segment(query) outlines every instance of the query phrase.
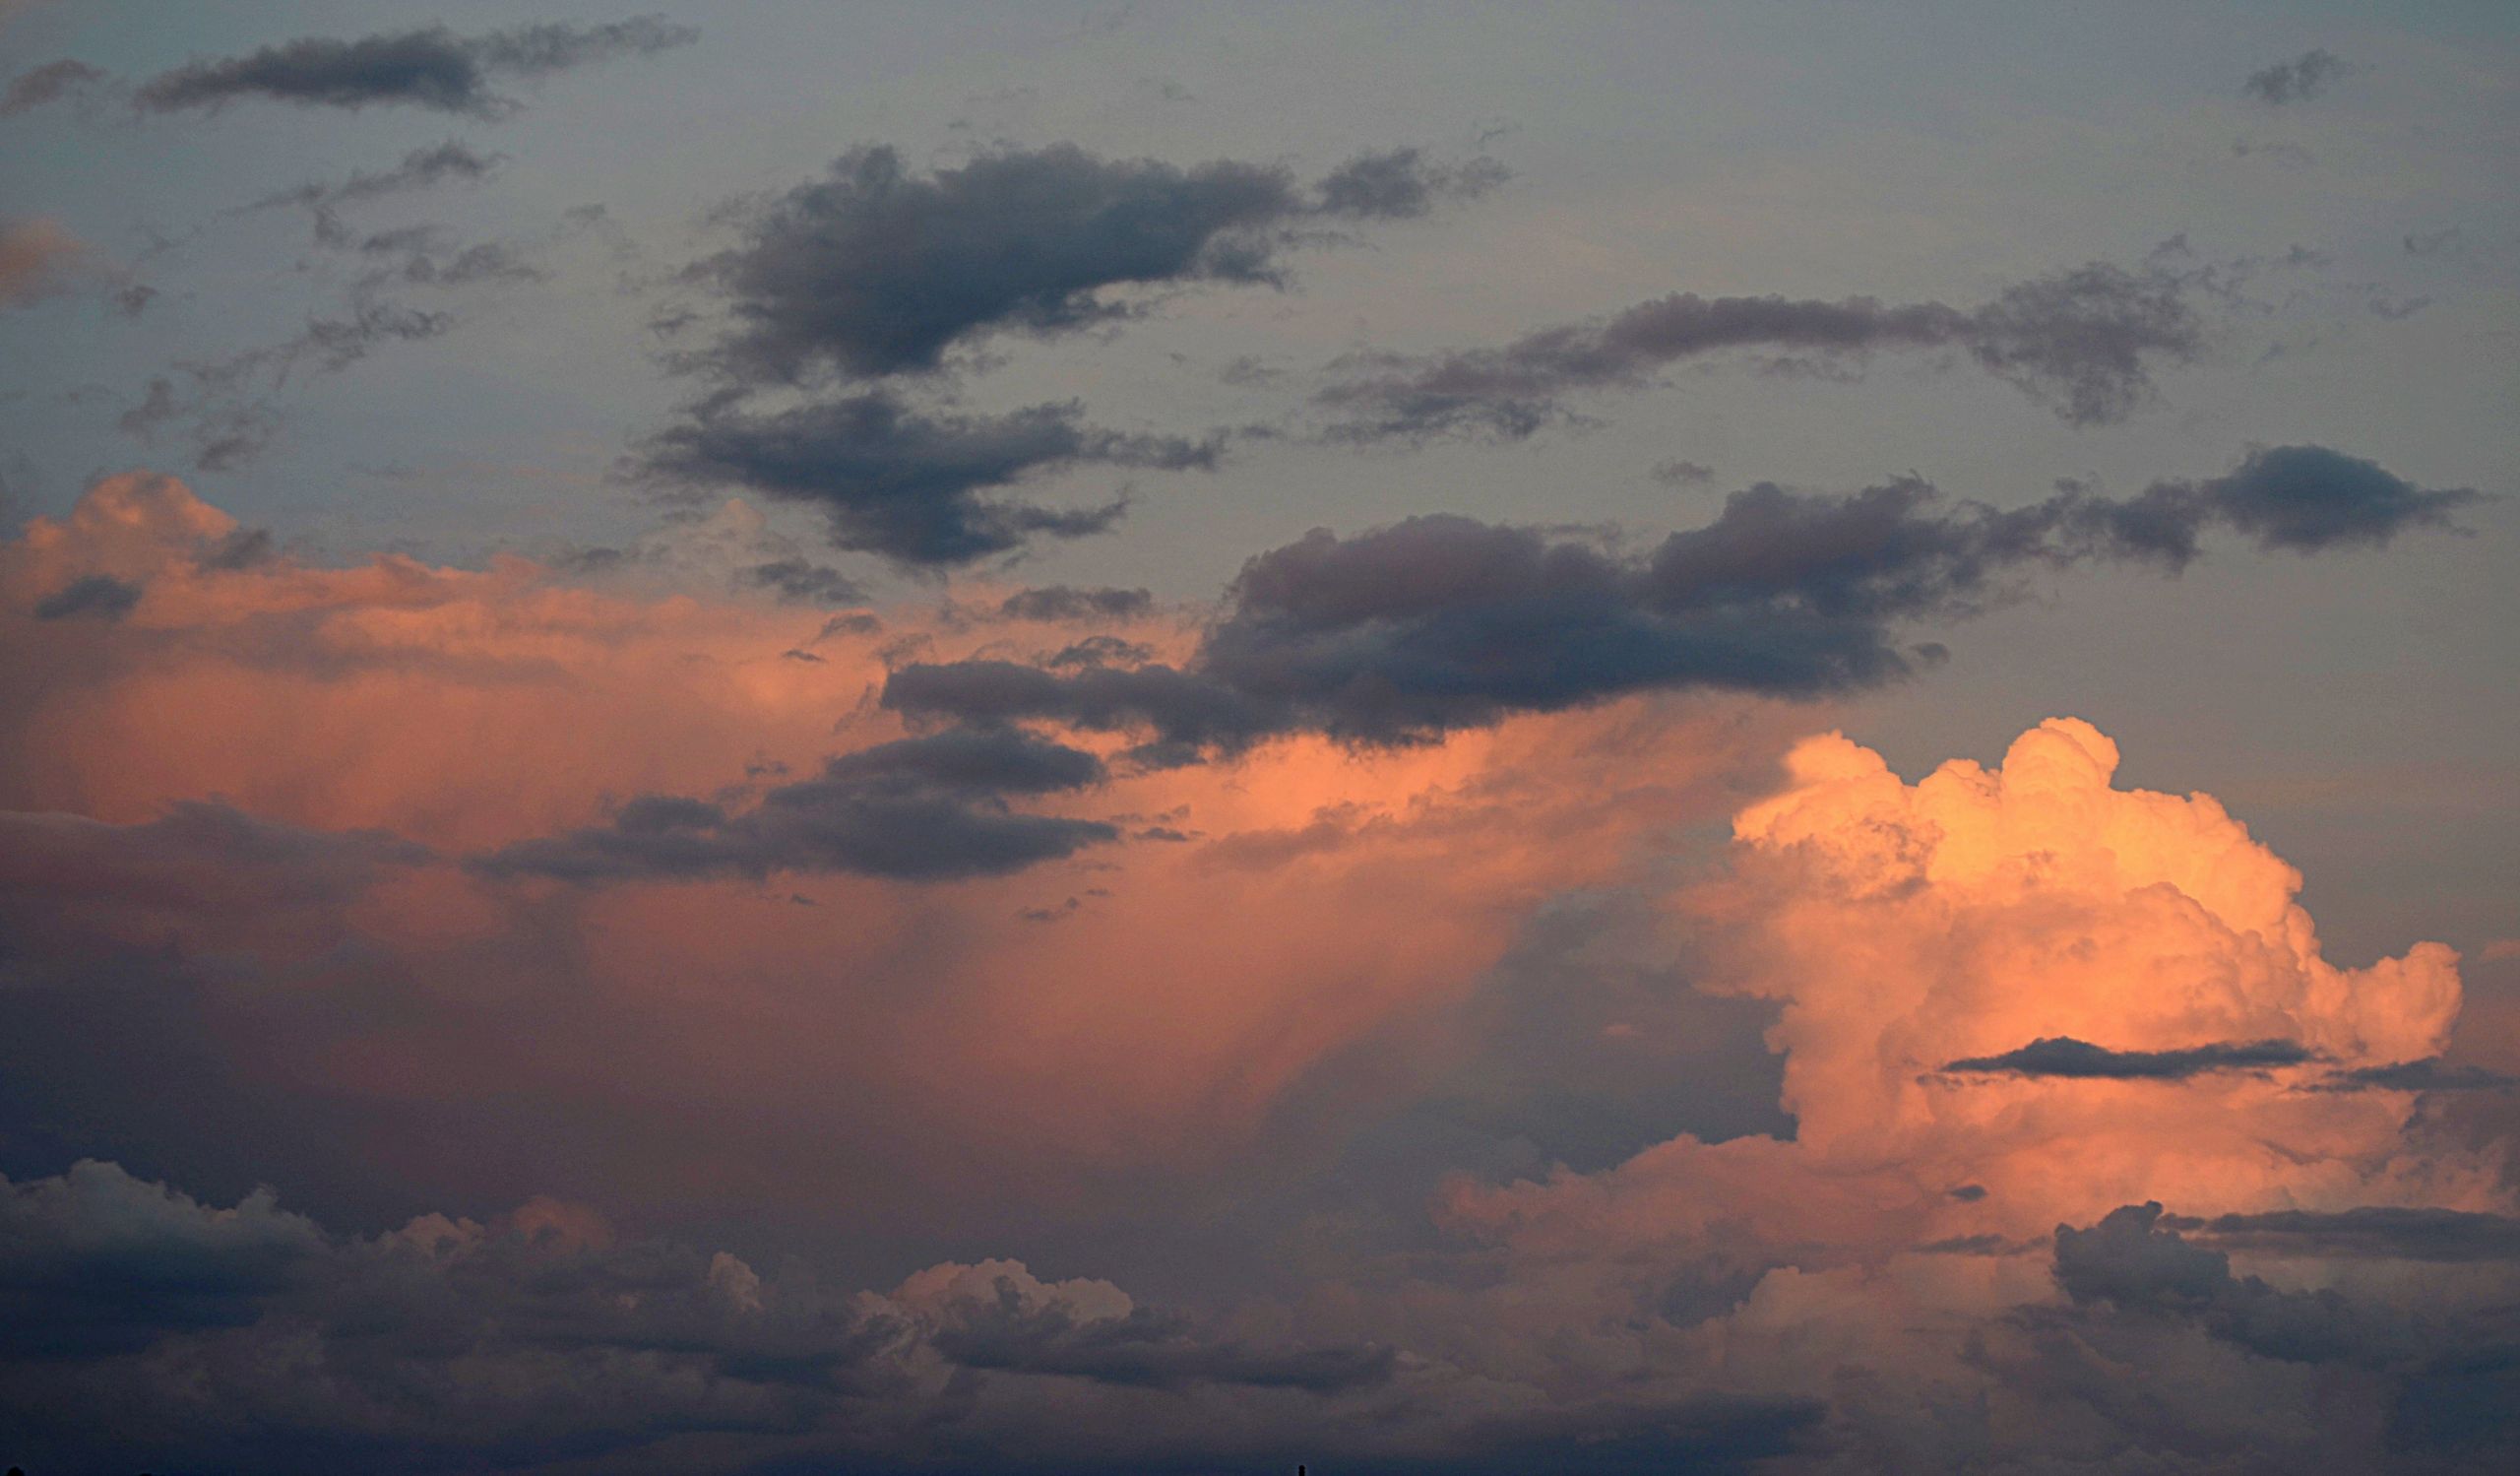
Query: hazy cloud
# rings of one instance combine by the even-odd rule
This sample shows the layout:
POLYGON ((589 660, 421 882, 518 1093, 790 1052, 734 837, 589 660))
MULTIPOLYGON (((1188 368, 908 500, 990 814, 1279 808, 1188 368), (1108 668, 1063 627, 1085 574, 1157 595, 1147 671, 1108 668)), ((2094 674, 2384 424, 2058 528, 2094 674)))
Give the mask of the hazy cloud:
POLYGON ((1353 442, 1467 434, 1518 439, 1573 417, 1565 398, 1578 391, 1642 388, 1657 371, 1683 360, 1728 351, 1762 350, 1850 370, 1875 351, 1956 349, 2077 425, 2122 420, 2152 394, 2151 372, 2158 364, 2192 360, 2203 348, 2203 325, 2188 298, 2190 279, 2159 268, 2135 273, 2098 262, 2016 285, 1984 305, 1965 310, 1938 303, 1887 304, 1865 296, 1833 301, 1674 293, 1600 320, 1540 330, 1505 346, 1423 357, 1373 354, 1348 361, 1352 376, 1317 393, 1314 403, 1333 417, 1327 435, 1353 442))
POLYGON ((2246 95, 2268 104, 2281 105, 2310 98, 2322 94, 2330 83, 2356 70, 2338 56, 2322 48, 2314 48, 2292 60, 2274 64, 2249 75, 2242 88, 2246 95))
POLYGON ((408 105, 497 118, 518 104, 490 90, 493 77, 533 78, 624 55, 645 55, 692 43, 699 32, 654 16, 596 26, 533 25, 472 36, 460 36, 442 26, 354 39, 305 38, 265 47, 240 57, 198 60, 158 75, 139 86, 133 101, 144 111, 215 110, 233 101, 258 98, 314 106, 408 105))

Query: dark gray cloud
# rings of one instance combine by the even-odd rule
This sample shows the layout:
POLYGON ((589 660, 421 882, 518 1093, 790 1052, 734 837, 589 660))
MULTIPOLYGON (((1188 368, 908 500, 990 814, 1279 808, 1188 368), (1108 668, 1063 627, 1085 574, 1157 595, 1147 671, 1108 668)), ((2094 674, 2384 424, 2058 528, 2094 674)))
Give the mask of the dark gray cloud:
POLYGON ((2356 70, 2339 57, 2323 48, 2314 48, 2292 60, 2271 65, 2249 75, 2242 86, 2246 95, 2268 104, 2281 105, 2313 97, 2324 92, 2330 83, 2356 70))
POLYGON ((2151 395, 2154 367, 2193 359, 2204 347, 2204 325, 2189 299, 2193 278, 2157 267, 2136 273, 2097 262, 2015 285, 1984 305, 1963 310, 1939 303, 1888 304, 1866 296, 1830 301, 1764 296, 1709 298, 1682 292, 1637 305, 1606 319, 1540 330, 1504 346, 1422 357, 1377 354, 1346 361, 1352 376, 1317 393, 1314 404, 1333 417, 1325 434, 1350 443, 1459 434, 1517 439, 1575 417, 1566 397, 1581 391, 1642 388, 1657 372, 1683 360, 1732 351, 1762 351, 1850 372, 1873 352, 1957 349, 2076 425, 2122 420, 2151 395))
POLYGON ((903 739, 829 759, 819 777, 770 789, 751 809, 733 813, 717 802, 676 797, 645 796, 625 803, 610 824, 512 845, 475 861, 475 867, 493 875, 540 875, 585 883, 736 875, 759 879, 775 871, 842 871, 906 880, 938 880, 1008 873, 1118 838, 1115 827, 1100 822, 1016 812, 1007 802, 1008 796, 1038 796, 1083 789, 1102 779, 1102 763, 1089 753, 1012 731, 964 729, 903 739))
POLYGON ((1819 1402, 1753 1398, 1498 1400, 1498 1385, 1383 1346, 1232 1333, 1196 1316, 1128 1303, 1107 1284, 1044 1282, 1014 1262, 943 1267, 884 1297, 855 1293, 795 1259, 768 1271, 677 1242, 617 1237, 585 1211, 544 1201, 482 1222, 430 1213, 374 1236, 343 1236, 282 1207, 268 1189, 221 1209, 105 1162, 84 1161, 55 1177, 0 1182, 0 1411, 13 1458, 35 1470, 446 1470, 1282 1471, 1302 1459, 1358 1471, 1444 1471, 1732 1469, 1794 1447, 1822 1421, 1819 1402))
POLYGON ((1436 199, 1477 192, 1494 181, 1492 164, 1438 168, 1411 149, 1360 157, 1331 173, 1311 195, 1284 168, 1222 160, 1185 168, 1153 160, 1106 160, 1063 144, 986 155, 959 167, 914 174, 891 147, 859 149, 835 161, 824 178, 795 187, 749 214, 738 246, 695 264, 687 276, 725 294, 730 331, 701 361, 735 382, 788 384, 825 372, 855 378, 936 371, 948 351, 999 332, 1055 335, 1127 318, 1138 308, 1098 295, 1103 289, 1202 283, 1277 283, 1280 253, 1309 224, 1419 215, 1436 199))
POLYGON ((37 618, 49 620, 76 617, 118 619, 135 606, 143 594, 140 586, 104 574, 82 576, 36 603, 32 611, 37 618))
POLYGON ((2220 522, 2253 539, 2261 548, 2312 552, 2350 545, 2381 546, 2409 528, 2449 527, 2452 510, 2483 500, 2481 492, 2463 488, 2428 490, 2419 488, 2370 462, 2317 446, 2300 445, 2257 449, 2231 475, 2195 483, 2159 483, 2149 496, 2188 499, 2201 515, 2199 522, 2220 522))
POLYGON ((2155 1052, 2110 1050, 2068 1037, 2048 1037, 2001 1055, 1954 1060, 1943 1067, 1944 1072, 2116 1080, 2183 1080, 2209 1073, 2299 1065, 2317 1059, 2299 1043, 2276 1040, 2241 1043, 2217 1043, 2186 1049, 2155 1052))
POLYGON ((2520 1217, 2426 1207, 2364 1206, 2338 1211, 2289 1210, 2203 1218, 2165 1217, 2163 1227, 2201 1236, 2229 1249, 2284 1254, 2462 1262, 2520 1260, 2520 1217))
POLYGON ((1510 175, 1502 164, 1482 157, 1454 166, 1431 163, 1418 148, 1403 148, 1359 155, 1323 177, 1317 185, 1318 209, 1324 214, 1363 220, 1419 218, 1445 200, 1474 198, 1505 182, 1510 175))
POLYGON ((441 26, 354 39, 304 38, 262 48, 244 56, 197 60, 152 78, 136 90, 133 102, 144 111, 215 110, 237 100, 260 99, 355 109, 371 105, 408 105, 485 117, 501 116, 518 104, 492 90, 493 78, 533 78, 620 56, 651 54, 694 42, 699 32, 653 16, 595 26, 536 25, 464 37, 441 26))
POLYGON ((1087 466, 1172 470, 1213 468, 1222 450, 1219 441, 1120 433, 1087 424, 1078 405, 1040 405, 999 416, 919 413, 889 391, 878 390, 757 416, 722 405, 708 407, 653 437, 645 450, 643 469, 657 480, 687 485, 733 485, 825 511, 836 546, 878 553, 904 564, 953 564, 1007 551, 1037 538, 1073 538, 1102 532, 1124 511, 1119 501, 1083 509, 1059 509, 988 495, 1047 473, 1087 466))
POLYGON ((2354 1091, 2376 1090, 2432 1092, 2507 1090, 2520 1084, 2520 1078, 2482 1067, 2470 1065, 2451 1065, 2434 1058, 2340 1071, 2317 1085, 2317 1091, 2354 1091))
POLYGON ((1395 1351, 1372 1345, 1258 1349, 1206 1336, 1185 1316, 1150 1309, 1136 1309, 1122 1317, 1085 1319, 1064 1303, 1029 1304, 1009 1282, 994 1302, 981 1304, 935 1337, 935 1347, 962 1367, 1071 1378, 1123 1386, 1170 1389, 1201 1383, 1228 1383, 1325 1394, 1386 1382, 1394 1370, 1395 1351))
POLYGON ((1152 593, 1144 589, 1089 588, 1050 586, 1021 591, 1004 599, 997 612, 1005 618, 1043 621, 1074 621, 1093 618, 1123 619, 1145 615, 1153 607, 1152 593))
POLYGON ((96 68, 73 59, 62 59, 19 74, 0 95, 0 117, 15 115, 68 96, 83 94, 106 80, 106 74, 96 68))
POLYGON ((2320 1362, 2380 1357, 2386 1340, 2374 1340, 2378 1331, 2334 1292, 2286 1293, 2255 1277, 2234 1277, 2226 1252, 2190 1243, 2161 1224, 2165 1214, 2159 1202, 2118 1208, 2090 1228, 2056 1227, 2053 1274, 2058 1284, 2076 1304, 2106 1302, 2130 1313, 2174 1315, 2201 1318, 2215 1334, 2266 1356, 2293 1362, 2320 1362))
POLYGON ((742 571, 743 582, 772 592, 781 600, 794 603, 823 605, 855 603, 865 598, 863 588, 838 571, 798 557, 766 561, 742 571))
MULTIPOLYGON (((2226 1251, 2182 1237, 2199 1222, 2165 1215, 2159 1203, 2120 1207, 2090 1228, 2056 1228, 2054 1276, 2081 1316, 2084 1336, 2119 1330, 2162 1335, 2189 1328, 2265 1358, 2366 1381, 2383 1424, 2374 1469, 2487 1469, 2508 1464, 2520 1447, 2520 1328, 2507 1302, 2488 1295, 2435 1308, 2327 1289, 2294 1292, 2232 1271, 2226 1251)), ((2223 1216, 2213 1234, 2221 1244, 2294 1256, 2393 1256, 2412 1259, 2508 1260, 2515 1245, 2509 1221, 2438 1210, 2367 1208, 2335 1212, 2223 1216)), ((2153 1356, 2176 1358, 2175 1347, 2147 1339, 2153 1356)))
POLYGON ((918 719, 1002 723, 1038 719, 1151 734, 1140 760, 1176 762, 1299 729, 1369 742, 1402 742, 1522 712, 1558 710, 1637 690, 1698 688, 1802 696, 1863 688, 1907 674, 1918 660, 1900 634, 1912 621, 1964 618, 2014 595, 2026 573, 2093 560, 2137 560, 2174 571, 2194 557, 2202 530, 2235 525, 2264 545, 2306 551, 2432 523, 2472 493, 2422 491, 2364 462, 2313 447, 2258 450, 2228 478, 2157 484, 2131 499, 2107 499, 2075 485, 2020 510, 1944 501, 1930 484, 1908 478, 1844 497, 1799 493, 1765 484, 1732 495, 1719 518, 1634 556, 1526 529, 1435 515, 1342 540, 1324 530, 1249 560, 1228 594, 1225 611, 1186 666, 1104 667, 1062 674, 1003 660, 906 665, 889 678, 884 702, 918 719))

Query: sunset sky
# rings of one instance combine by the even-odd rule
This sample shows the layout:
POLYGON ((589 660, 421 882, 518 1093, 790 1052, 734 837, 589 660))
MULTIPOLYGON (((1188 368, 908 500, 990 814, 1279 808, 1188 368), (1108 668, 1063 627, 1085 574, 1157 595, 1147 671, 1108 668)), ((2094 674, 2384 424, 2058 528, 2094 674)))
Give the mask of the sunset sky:
POLYGON ((0 0, 0 1460, 32 1475, 218 1472, 2456 1472, 2520 1466, 2520 11, 2505 3, 1004 4, 692 0, 654 14, 466 0, 0 0))

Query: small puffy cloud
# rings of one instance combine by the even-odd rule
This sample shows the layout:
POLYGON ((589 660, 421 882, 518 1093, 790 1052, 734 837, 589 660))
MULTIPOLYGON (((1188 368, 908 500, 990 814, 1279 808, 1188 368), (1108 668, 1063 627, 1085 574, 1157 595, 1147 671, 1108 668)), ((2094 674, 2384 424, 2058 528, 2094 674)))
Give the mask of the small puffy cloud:
POLYGON ((2243 92, 2252 98, 2271 105, 2283 105, 2320 96, 2332 82, 2358 70, 2338 56, 2322 48, 2314 48, 2290 61, 2276 63, 2250 74, 2243 84, 2243 92))

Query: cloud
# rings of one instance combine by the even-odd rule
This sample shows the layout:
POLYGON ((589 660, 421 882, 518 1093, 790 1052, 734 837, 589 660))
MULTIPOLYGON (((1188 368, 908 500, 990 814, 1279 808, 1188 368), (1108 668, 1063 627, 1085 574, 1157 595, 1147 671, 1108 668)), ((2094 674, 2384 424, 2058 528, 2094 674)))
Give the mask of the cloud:
POLYGON ((1388 151, 1362 154, 1325 175, 1318 185, 1319 210, 1325 214, 1365 220, 1420 218, 1429 213, 1437 203, 1454 199, 1473 199, 1504 183, 1510 174, 1501 163, 1481 158, 1457 165, 1430 164, 1419 149, 1405 147, 1388 151))
POLYGON ((1065 586, 1048 586, 1020 591, 1001 602, 997 611, 1003 618, 1070 623, 1094 617, 1108 620, 1143 616, 1152 610, 1152 595, 1144 589, 1081 588, 1065 586))
POLYGON ((2160 483, 2153 495, 2169 501, 2184 495, 2206 521, 2219 521, 2254 539, 2261 548, 2312 552, 2353 545, 2382 546, 2404 530, 2449 526, 2451 510, 2481 501, 2483 494, 2467 488, 2423 490, 2367 461, 2316 446, 2285 446, 2253 450, 2235 473, 2195 484, 2160 483))
POLYGON ((2279 1254, 2447 1261, 2520 1260, 2520 1219, 2509 1215, 2424 1207, 2362 1206, 2341 1210, 2280 1210, 2207 1218, 2168 1217, 2164 1227, 2201 1236, 2226 1249, 2264 1251, 2279 1254))
POLYGON ((1105 531, 1124 510, 1120 501, 1076 510, 988 496, 1047 473, 1089 466, 1180 470, 1214 468, 1222 448, 1216 440, 1128 434, 1089 425, 1077 404, 1046 404, 996 416, 920 413, 890 391, 877 390, 763 415, 711 406, 650 439, 640 464, 646 475, 689 486, 733 485, 825 511, 835 546, 874 552, 912 566, 957 564, 1014 549, 1037 538, 1078 538, 1105 531))
POLYGON ((1450 433, 1517 440, 1573 417, 1566 398, 1580 391, 1643 388, 1659 370, 1687 359, 1752 349, 1852 368, 1876 351, 1956 349, 2076 425, 2105 424, 2124 419, 2150 396, 2155 366, 2191 361, 2203 350, 2203 325, 2188 298, 2190 280, 2159 268, 2136 273, 2097 262, 2015 285, 1979 308, 1961 309, 1934 302, 1890 305, 1865 296, 1832 301, 1678 293, 1641 304, 1605 319, 1539 330, 1503 347, 1421 357, 1376 354, 1350 361, 1357 373, 1317 393, 1314 404, 1333 417, 1325 433, 1342 441, 1419 440, 1450 433))
POLYGON ((2118 1080, 2183 1080, 2208 1072, 2263 1069, 2303 1064, 2314 1058, 2304 1048, 2294 1042, 2269 1040, 2242 1044, 2214 1044, 2168 1051, 2113 1051, 2068 1037, 2051 1037, 1999 1055, 1953 1060, 1941 1068, 1946 1073, 1998 1073, 2022 1076, 2118 1080))
POLYGON ((65 97, 81 95, 106 81, 106 74, 98 69, 73 59, 63 59, 29 70, 17 76, 0 95, 0 117, 12 116, 65 97))
POLYGON ((1485 164, 1439 169, 1411 149, 1359 157, 1325 178, 1312 199, 1281 168, 1223 160, 1186 168, 1152 160, 1112 160, 1061 144, 988 154, 960 166, 914 175, 891 147, 862 148, 836 160, 824 178, 791 188, 742 218, 740 244, 691 266, 687 276, 724 293, 733 323, 702 362, 736 384, 793 384, 825 371, 853 379, 937 371, 947 353, 1002 332, 1060 335, 1128 318, 1139 308, 1099 295, 1103 289, 1211 283, 1271 285, 1282 280, 1278 255, 1307 222, 1418 216, 1436 199, 1477 193, 1494 179, 1485 164))
POLYGON ((731 815, 716 803, 670 797, 642 797, 626 802, 612 824, 551 839, 519 842, 480 860, 480 868, 492 875, 541 875, 581 882, 738 875, 762 878, 774 871, 846 871, 900 879, 944 880, 1008 872, 1117 839, 1118 830, 1102 822, 1010 812, 1007 795, 1036 796, 1085 788, 1102 778, 1102 764, 1090 753, 1008 732, 948 731, 830 758, 821 778, 773 788, 752 810, 731 815))
POLYGON ((137 604, 143 592, 139 586, 104 575, 87 575, 75 580, 58 591, 38 601, 33 608, 35 617, 47 620, 83 616, 109 619, 119 618, 137 604))
POLYGON ((2359 1068, 2335 1075, 2317 1084, 2316 1089, 2330 1091, 2499 1091, 2520 1085, 2520 1078, 2477 1066, 2451 1065, 2434 1058, 2359 1068))
POLYGON ((393 168, 376 172, 358 171, 336 183, 313 182, 263 198, 252 209, 303 205, 315 214, 318 240, 337 245, 349 244, 350 234, 335 214, 341 206, 432 187, 450 181, 476 183, 488 178, 507 159, 501 154, 482 155, 459 140, 450 139, 434 146, 412 150, 393 168))
POLYGON ((14 307, 68 289, 89 256, 88 247, 56 223, 45 219, 14 221, 0 220, 0 309, 14 307))
POLYGON ((1042 719, 1152 735, 1142 757, 1170 762, 1298 730, 1370 742, 1404 742, 1520 712, 1551 712, 1641 690, 1710 689, 1796 697, 1862 689, 1908 674, 1919 660, 1901 642, 1913 622, 1961 619, 2011 595, 2025 573, 2097 560, 2132 560, 2176 570, 2193 558, 2203 530, 2229 525, 2267 547, 2303 551, 2385 542, 2402 529, 2437 525, 2476 492, 2420 489, 2371 464, 2313 446, 2255 450, 2229 477, 2161 483, 2117 501, 2073 486, 2019 510, 1944 501, 1930 484, 1908 478, 1838 498, 1762 484, 1732 495, 1713 524, 1674 534, 1641 556, 1456 516, 1425 516, 1343 540, 1323 530, 1248 560, 1187 666, 1151 665, 1058 675, 1006 661, 905 665, 886 684, 885 703, 914 718, 997 722, 1042 719))
POLYGON ((2312 48, 2294 60, 2271 65, 2248 75, 2242 91, 2251 97, 2271 105, 2281 105, 2320 96, 2331 82, 2359 70, 2324 48, 2312 48))
POLYGON ((491 90, 493 77, 533 78, 624 55, 648 55, 697 41, 698 32, 652 16, 597 26, 536 25, 463 37, 441 26, 354 39, 305 38, 262 48, 241 57, 199 60, 156 76, 136 89, 134 104, 145 111, 216 110, 237 100, 258 99, 354 109, 372 105, 408 105, 494 119, 519 105, 491 90))

